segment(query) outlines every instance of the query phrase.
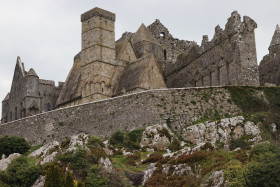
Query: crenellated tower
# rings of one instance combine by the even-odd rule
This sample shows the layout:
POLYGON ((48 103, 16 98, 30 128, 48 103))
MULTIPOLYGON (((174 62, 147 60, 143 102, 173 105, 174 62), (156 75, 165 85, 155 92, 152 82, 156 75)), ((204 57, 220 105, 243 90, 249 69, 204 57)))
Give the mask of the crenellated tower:
POLYGON ((112 84, 111 84, 115 69, 115 28, 115 14, 105 10, 99 8, 95 8, 81 15, 82 29, 82 49, 81 54, 83 63, 82 66, 82 103, 104 99, 112 97, 112 84))

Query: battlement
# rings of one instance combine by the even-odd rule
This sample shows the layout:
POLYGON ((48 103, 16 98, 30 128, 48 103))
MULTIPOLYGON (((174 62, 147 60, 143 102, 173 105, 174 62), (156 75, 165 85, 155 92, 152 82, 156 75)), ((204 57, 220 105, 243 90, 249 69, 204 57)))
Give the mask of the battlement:
POLYGON ((110 12, 100 8, 96 7, 88 11, 81 15, 81 22, 83 22, 93 17, 97 16, 102 17, 108 19, 112 21, 115 21, 116 17, 114 13, 110 12))

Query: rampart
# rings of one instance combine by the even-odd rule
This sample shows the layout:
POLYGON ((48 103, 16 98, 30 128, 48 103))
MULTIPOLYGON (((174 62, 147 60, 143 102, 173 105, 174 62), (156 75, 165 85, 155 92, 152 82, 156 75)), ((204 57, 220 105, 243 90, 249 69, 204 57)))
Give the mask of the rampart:
POLYGON ((171 89, 154 90, 122 96, 110 99, 59 109, 0 125, 0 136, 7 135, 11 135, 24 137, 33 145, 39 145, 54 140, 61 141, 70 136, 82 132, 101 137, 108 137, 114 132, 119 129, 125 130, 129 130, 151 124, 168 123, 179 135, 184 127, 193 122, 217 113, 221 115, 233 115, 242 111, 234 103, 230 101, 230 95, 226 88, 218 87, 212 87, 210 88, 193 88, 171 89))
POLYGON ((211 86, 240 85, 257 86, 259 85, 255 38, 254 29, 258 27, 254 20, 246 16, 245 15, 242 22, 240 16, 235 10, 228 20, 224 30, 218 25, 215 29, 215 33, 212 40, 208 42, 208 36, 203 36, 201 46, 195 45, 185 54, 178 56, 176 64, 170 64, 166 69, 165 75, 167 82, 167 87, 190 87, 211 86))

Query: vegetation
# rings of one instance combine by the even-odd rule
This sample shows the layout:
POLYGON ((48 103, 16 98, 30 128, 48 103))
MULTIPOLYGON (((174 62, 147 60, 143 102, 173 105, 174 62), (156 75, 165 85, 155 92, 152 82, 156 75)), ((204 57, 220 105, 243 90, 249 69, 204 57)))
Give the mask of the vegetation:
POLYGON ((65 181, 64 176, 60 167, 58 166, 51 165, 47 171, 46 174, 45 182, 44 187, 65 187, 65 181))
MULTIPOLYGON (((272 143, 264 143, 258 144, 253 147, 249 140, 254 137, 244 135, 239 138, 231 140, 229 144, 230 151, 224 149, 228 148, 221 142, 217 140, 215 149, 211 143, 207 143, 198 151, 188 154, 176 154, 172 157, 164 157, 162 152, 141 152, 140 147, 140 142, 144 129, 137 129, 130 132, 118 131, 114 133, 109 139, 109 143, 108 147, 114 151, 112 156, 107 155, 104 150, 105 146, 99 138, 95 137, 90 137, 87 142, 86 147, 78 147, 75 151, 69 152, 64 152, 69 148, 70 138, 66 138, 61 144, 62 153, 60 152, 53 162, 41 166, 35 165, 38 159, 26 157, 29 153, 40 146, 30 148, 29 144, 23 138, 11 137, 4 137, 0 138, 0 152, 4 150, 6 155, 16 152, 20 152, 24 155, 14 160, 9 166, 6 171, 0 172, 0 186, 6 187, 31 186, 40 175, 46 175, 45 187, 54 186, 70 187, 107 186, 130 186, 124 172, 137 173, 146 170, 149 163, 155 163, 157 169, 144 185, 147 186, 200 186, 203 184, 210 185, 212 181, 208 178, 216 171, 223 171, 226 185, 230 187, 240 186, 279 186, 280 182, 280 151, 279 146, 280 96, 280 88, 261 88, 238 87, 226 87, 231 94, 231 98, 226 101, 234 103, 240 107, 246 120, 250 120, 259 125, 263 140, 268 140, 272 143), (109 158, 113 164, 113 172, 106 172, 99 163, 100 157, 109 158), (199 173, 200 178, 189 175, 187 170, 183 175, 176 175, 173 171, 178 171, 179 165, 185 167, 190 167, 195 176, 199 173), (271 123, 275 123, 277 127, 276 133, 271 131, 271 123), (132 153, 127 155, 123 154, 123 149, 132 153), (240 147, 240 151, 235 149, 240 147)), ((163 128, 163 130, 159 132, 159 136, 166 136, 171 143, 168 147, 171 151, 176 151, 181 149, 180 141, 176 138, 171 136, 168 130, 163 128)), ((204 112, 207 114, 193 124, 211 120, 214 121, 221 118, 219 111, 215 110, 204 112)), ((202 100, 208 101, 215 95, 207 92, 202 92, 199 96, 202 100)), ((173 119, 171 121, 169 117, 166 121, 167 125, 171 128, 173 119)), ((198 101, 191 103, 196 106, 198 101)), ((189 147, 192 144, 185 141, 189 147)))
POLYGON ((110 139, 109 142, 116 147, 121 148, 136 149, 140 149, 140 143, 142 135, 145 129, 143 128, 141 129, 137 129, 127 133, 124 132, 119 130, 114 133, 113 134, 110 139))
POLYGON ((4 155, 9 156, 10 154, 17 153, 23 154, 29 150, 30 149, 30 145, 29 144, 24 138, 11 136, 5 136, 0 138, 0 155, 6 154, 4 155))
POLYGON ((0 185, 2 182, 3 186, 22 187, 28 187, 32 185, 37 179, 40 175, 40 167, 35 165, 36 160, 23 156, 12 161, 12 162, 4 172, 0 172, 0 185))

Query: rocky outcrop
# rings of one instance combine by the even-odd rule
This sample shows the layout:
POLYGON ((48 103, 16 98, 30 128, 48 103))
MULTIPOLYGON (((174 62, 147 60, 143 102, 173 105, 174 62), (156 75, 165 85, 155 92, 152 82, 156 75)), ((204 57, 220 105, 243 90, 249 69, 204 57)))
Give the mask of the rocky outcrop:
POLYGON ((245 122, 243 116, 236 116, 238 117, 227 118, 214 122, 208 122, 202 123, 188 127, 184 129, 182 135, 183 139, 191 142, 199 146, 202 143, 209 142, 214 145, 217 142, 221 142, 224 146, 225 150, 229 148, 229 144, 232 139, 236 140, 237 139, 244 135, 251 136, 253 137, 249 141, 256 143, 261 141, 262 139, 260 135, 260 131, 257 125, 249 121, 245 122))
POLYGON ((9 155, 9 156, 8 158, 4 158, 0 160, 0 171, 2 171, 6 170, 9 164, 15 159, 21 156, 21 154, 17 153, 16 153, 9 155))
POLYGON ((168 127, 166 124, 161 125, 159 124, 151 126, 149 126, 147 127, 143 133, 143 135, 140 144, 141 147, 151 148, 157 150, 165 150, 167 149, 169 144, 176 139, 175 135, 172 132, 168 127))
POLYGON ((45 176, 40 176, 35 182, 32 187, 44 187, 45 180, 45 176))

